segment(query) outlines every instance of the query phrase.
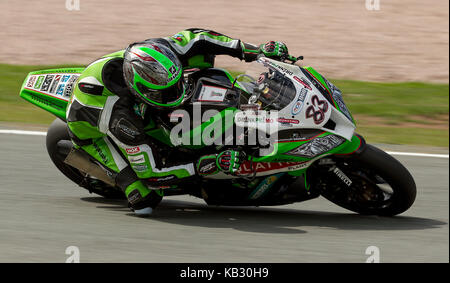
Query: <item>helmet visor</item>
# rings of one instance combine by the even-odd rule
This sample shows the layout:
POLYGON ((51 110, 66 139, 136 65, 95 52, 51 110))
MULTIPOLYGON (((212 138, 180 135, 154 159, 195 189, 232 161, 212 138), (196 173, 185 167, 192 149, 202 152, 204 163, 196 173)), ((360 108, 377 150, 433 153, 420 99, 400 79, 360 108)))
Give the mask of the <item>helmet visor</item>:
POLYGON ((148 88, 139 82, 136 83, 137 89, 139 93, 143 98, 151 103, 161 106, 170 107, 179 105, 183 98, 185 94, 185 86, 184 81, 181 77, 178 82, 168 88, 162 89, 157 90, 148 88))

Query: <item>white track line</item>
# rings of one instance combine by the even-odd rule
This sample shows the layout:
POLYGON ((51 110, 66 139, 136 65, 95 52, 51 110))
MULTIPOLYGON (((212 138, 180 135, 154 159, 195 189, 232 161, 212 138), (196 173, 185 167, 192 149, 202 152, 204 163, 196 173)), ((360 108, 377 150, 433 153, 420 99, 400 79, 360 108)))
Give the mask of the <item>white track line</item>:
MULTIPOLYGON (((386 151, 388 154, 393 155, 406 156, 423 157, 444 158, 449 158, 449 154, 434 154, 422 153, 404 152, 400 152, 386 151)), ((36 131, 13 130, 4 130, 0 129, 0 134, 9 134, 24 135, 45 136, 46 136, 46 132, 36 131)))
POLYGON ((0 128, 0 134, 8 134, 25 135, 29 135, 42 136, 46 136, 46 132, 37 131, 33 131, 15 130, 1 130, 0 128))
POLYGON ((407 156, 422 157, 426 157, 443 158, 449 158, 449 155, 443 154, 435 154, 421 153, 403 152, 395 152, 387 151, 385 152, 391 155, 407 156))

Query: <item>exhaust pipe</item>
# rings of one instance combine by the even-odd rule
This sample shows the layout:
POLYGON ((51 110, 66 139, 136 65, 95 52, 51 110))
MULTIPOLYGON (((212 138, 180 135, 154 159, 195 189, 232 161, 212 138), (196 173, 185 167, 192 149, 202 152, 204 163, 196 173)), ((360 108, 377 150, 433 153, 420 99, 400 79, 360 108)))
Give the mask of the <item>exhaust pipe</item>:
POLYGON ((117 174, 102 166, 91 161, 89 155, 83 151, 78 149, 72 148, 67 156, 63 162, 67 164, 81 171, 81 172, 85 173, 102 181, 111 186, 116 186, 115 177, 117 174))

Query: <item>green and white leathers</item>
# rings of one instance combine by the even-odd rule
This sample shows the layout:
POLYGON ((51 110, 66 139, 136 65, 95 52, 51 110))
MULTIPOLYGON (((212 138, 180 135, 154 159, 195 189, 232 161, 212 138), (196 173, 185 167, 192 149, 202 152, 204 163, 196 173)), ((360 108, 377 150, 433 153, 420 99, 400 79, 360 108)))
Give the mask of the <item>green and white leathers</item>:
POLYGON ((126 194, 134 209, 140 209, 139 204, 143 198, 156 198, 152 206, 156 206, 163 195, 157 186, 153 191, 143 184, 139 179, 155 178, 163 183, 166 179, 172 184, 179 180, 183 180, 196 174, 193 163, 164 167, 156 155, 156 151, 151 138, 146 133, 153 125, 144 125, 145 113, 148 105, 156 107, 176 107, 181 105, 185 96, 185 89, 182 77, 183 69, 213 67, 215 55, 226 54, 247 61, 253 61, 261 51, 260 47, 208 30, 198 29, 187 29, 171 37, 151 39, 130 46, 124 58, 125 50, 106 55, 87 66, 81 75, 71 97, 66 116, 71 136, 75 145, 88 153, 108 170, 116 175, 116 182, 126 194), (158 63, 163 71, 158 73, 147 72, 158 63), (141 100, 133 100, 134 95, 141 100))

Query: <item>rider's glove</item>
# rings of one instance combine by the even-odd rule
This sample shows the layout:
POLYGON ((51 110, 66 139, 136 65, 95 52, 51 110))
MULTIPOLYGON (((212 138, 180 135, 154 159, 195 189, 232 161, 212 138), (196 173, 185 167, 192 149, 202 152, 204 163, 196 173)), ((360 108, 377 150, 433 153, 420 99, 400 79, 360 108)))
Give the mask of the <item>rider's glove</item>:
POLYGON ((227 150, 217 154, 209 155, 201 157, 197 162, 196 168, 198 175, 202 176, 211 175, 215 174, 221 171, 225 173, 232 174, 236 173, 242 163, 246 159, 246 154, 243 152, 231 150, 227 150))
POLYGON ((231 150, 228 150, 221 153, 217 156, 216 163, 218 168, 223 172, 233 174, 237 172, 242 163, 245 159, 247 155, 243 152, 231 150))
POLYGON ((264 54, 266 57, 278 60, 285 58, 287 58, 289 55, 287 46, 282 42, 274 41, 270 41, 265 44, 261 44, 260 47, 260 53, 264 54))

